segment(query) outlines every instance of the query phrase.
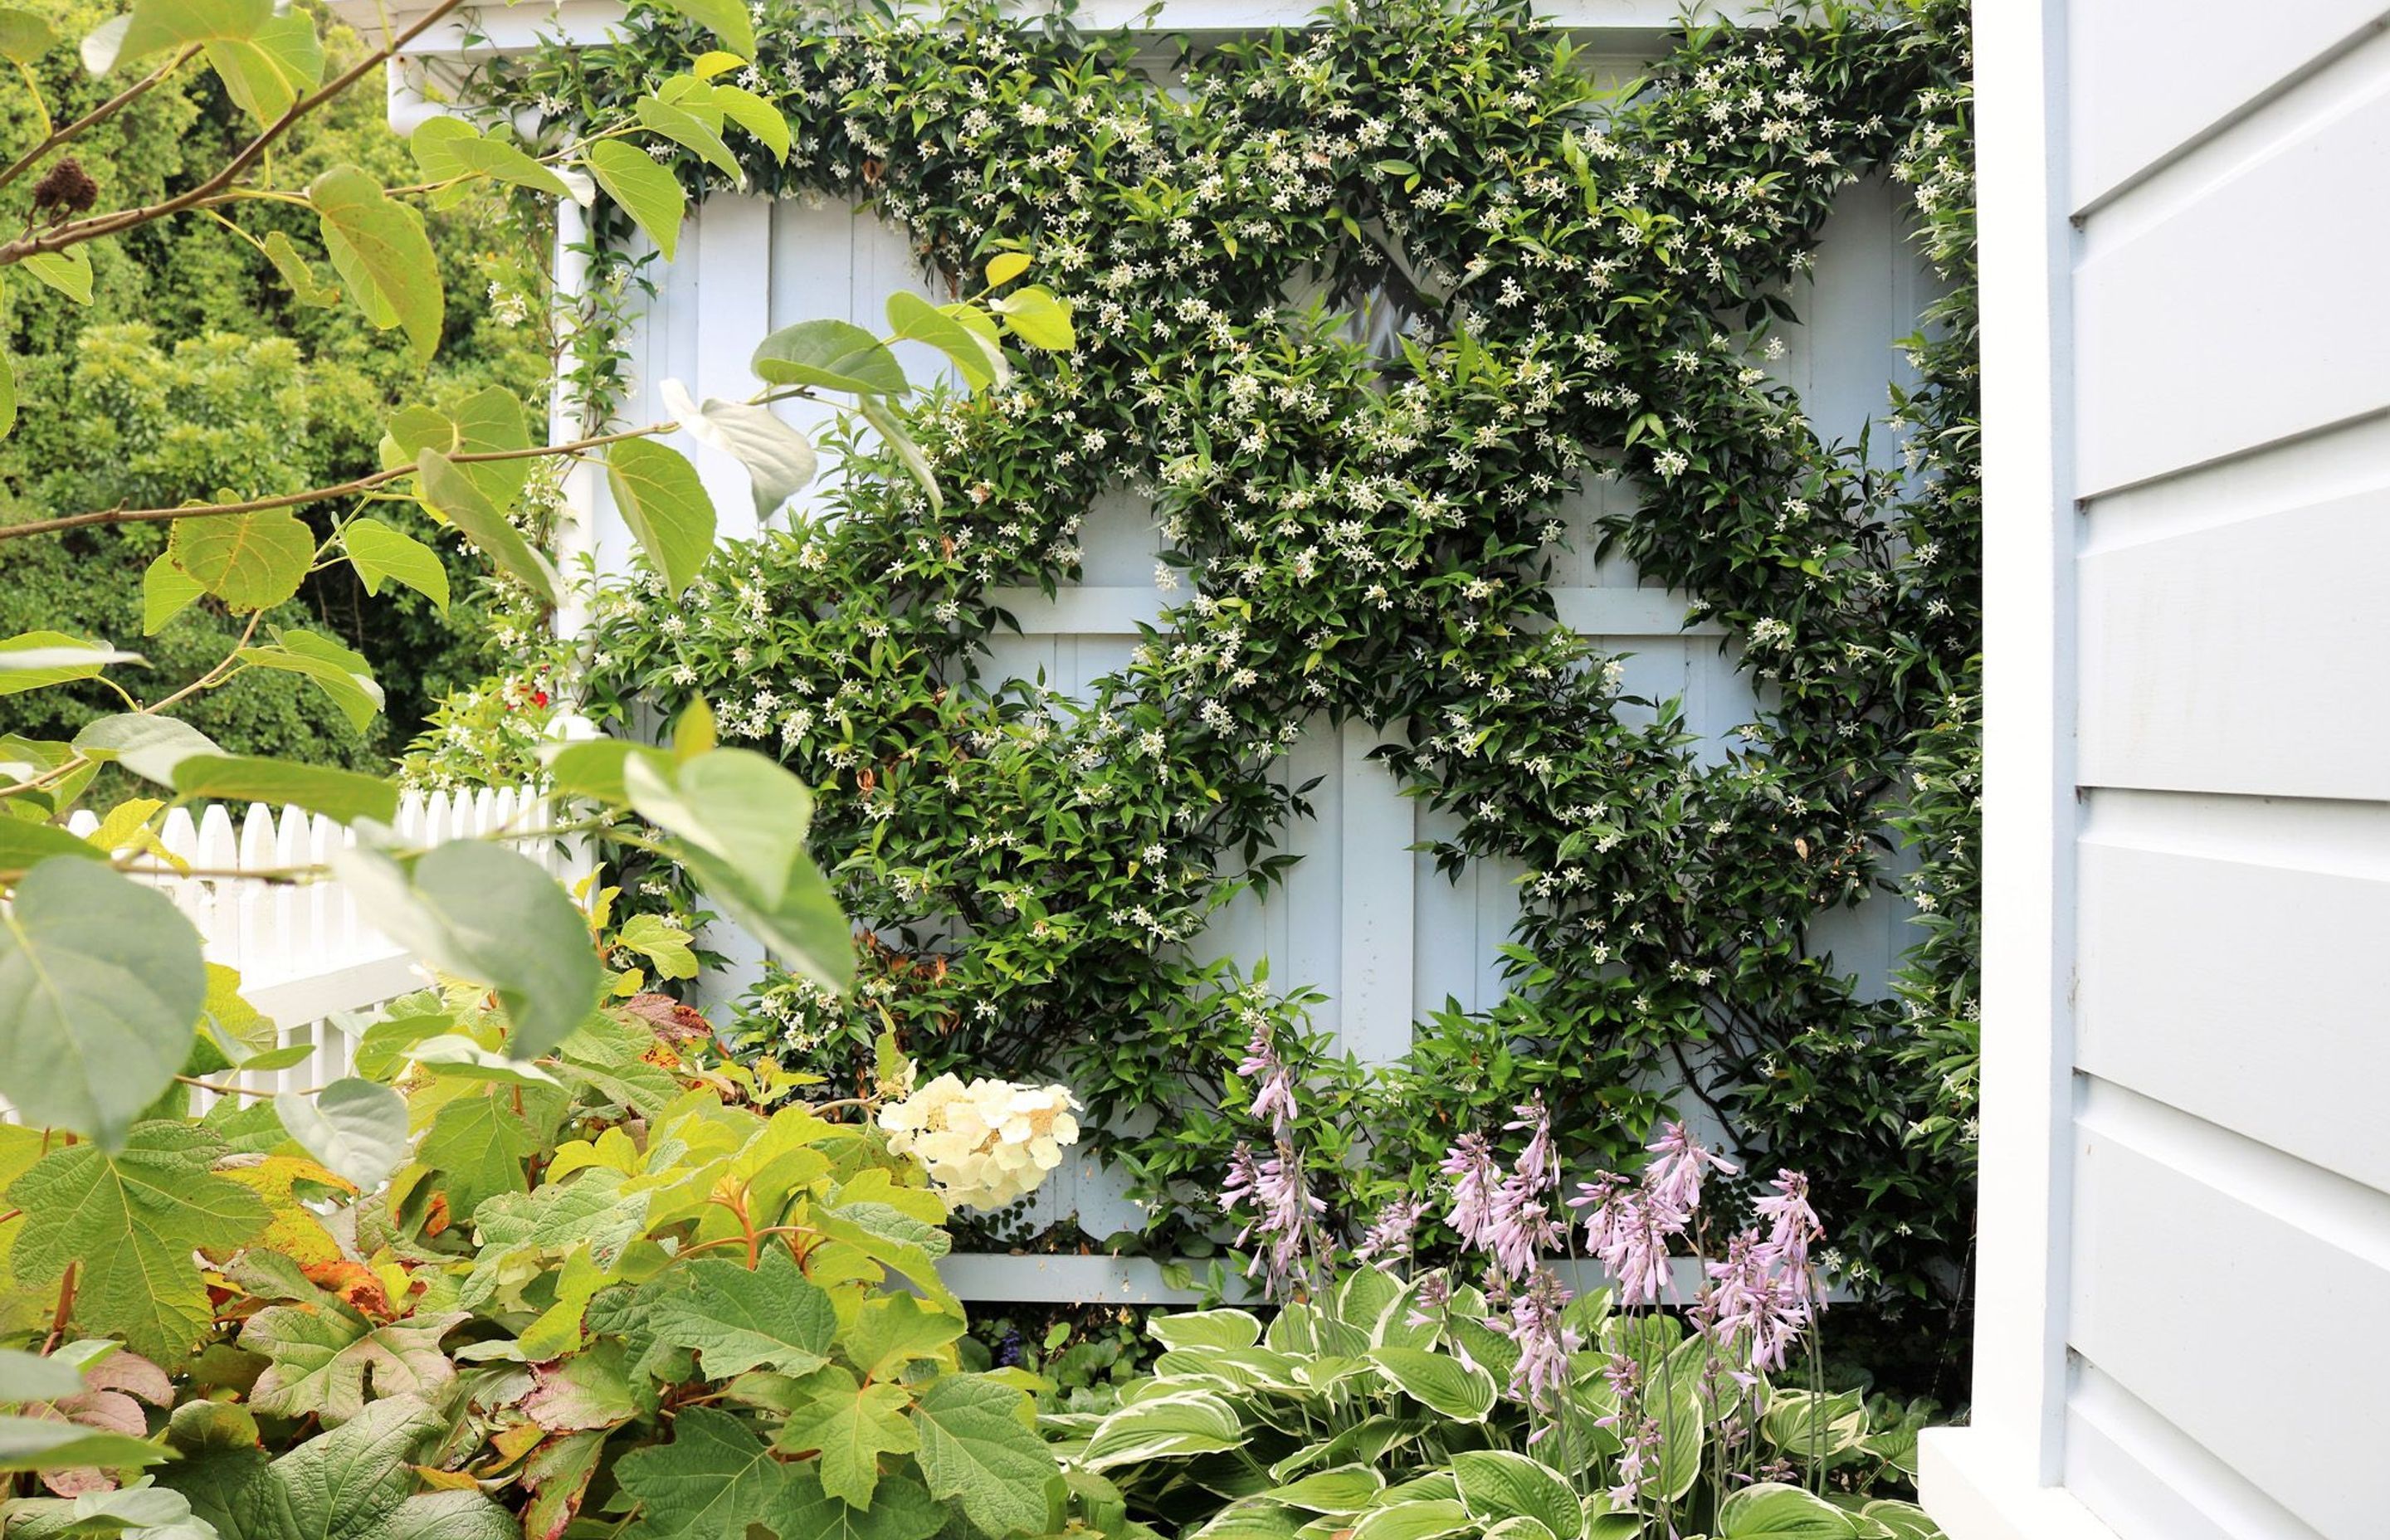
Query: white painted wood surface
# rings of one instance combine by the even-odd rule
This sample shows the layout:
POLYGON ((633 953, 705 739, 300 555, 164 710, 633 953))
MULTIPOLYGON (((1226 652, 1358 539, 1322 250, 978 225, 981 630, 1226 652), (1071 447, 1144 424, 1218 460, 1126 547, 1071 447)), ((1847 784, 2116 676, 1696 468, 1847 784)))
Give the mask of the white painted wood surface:
POLYGON ((2390 1340, 2337 1327, 2390 1312, 2390 1128, 2370 1090, 2383 1075, 2390 794, 2377 701, 2390 557, 2390 379, 2381 307, 2334 319, 2332 295, 2371 289, 2379 269, 2390 135, 2390 33, 2381 0, 2303 0, 2252 25, 2244 6, 2036 0, 1978 10, 1985 338, 1988 654, 1982 1270, 1973 1426, 1925 1441, 1925 1498, 1957 1540, 2111 1535, 2126 1540, 2375 1540, 2390 1532, 2372 1468, 2390 1340))
MULTIPOLYGON (((1497 1005, 1507 989, 1497 953, 1517 917, 1516 869, 1482 862, 1453 883, 1414 845, 1450 830, 1365 755, 1383 738, 1362 724, 1307 733, 1273 772, 1290 786, 1315 780, 1313 816, 1287 829, 1285 846, 1302 858, 1266 902, 1250 894, 1231 905, 1193 948, 1198 956, 1268 964, 1274 986, 1315 985, 1329 996, 1314 1020, 1365 1060, 1392 1061, 1407 1050, 1413 1020, 1447 1006, 1478 1012, 1497 1005)), ((694 213, 633 336, 634 382, 623 412, 634 421, 668 416, 659 385, 676 378, 702 393, 746 394, 745 364, 755 340, 777 327, 828 315, 882 331, 887 294, 924 283, 902 234, 845 204, 716 196, 694 213)), ((1908 244, 1905 214, 1886 184, 1871 181, 1845 190, 1827 228, 1816 272, 1789 295, 1803 319, 1775 371, 1802 395, 1821 432, 1850 442, 1887 409, 1886 382, 1910 378, 1892 341, 1913 331, 1931 280, 1908 244)), ((1561 622, 1625 653, 1627 688, 1656 699, 1681 699, 1689 725, 1716 755, 1756 704, 1721 626, 1686 626, 1687 597, 1641 584, 1629 564, 1591 560, 1593 520, 1635 495, 1631 485, 1604 480, 1572 499, 1553 578, 1561 622)), ((1171 599, 1153 582, 1162 539, 1145 502, 1119 493, 1099 499, 1081 530, 1082 580, 1050 597, 1033 590, 1000 590, 990 597, 1017 619, 1022 634, 997 635, 981 664, 983 680, 1022 677, 1074 696, 1127 661, 1140 622, 1157 622, 1171 599)), ((1821 920, 1816 938, 1870 993, 1882 994, 1908 938, 1907 904, 1891 897, 1821 920)), ((1032 1224, 1070 1215, 1100 1237, 1141 1219, 1091 1159, 1069 1161, 1036 1200, 1032 1224)), ((724 455, 684 442, 714 494, 726 538, 753 530, 743 473, 724 455)), ((623 571, 633 544, 600 490, 593 519, 600 570, 623 571)), ((905 362, 917 381, 941 374, 936 355, 908 343, 905 362)), ((779 407, 799 426, 818 427, 826 412, 791 403, 779 407)), ((1895 447, 1880 433, 1872 452, 1888 464, 1895 447)), ((1609 67, 1629 71, 1635 56, 1620 52, 1609 67)), ((800 506, 821 507, 818 489, 800 506)))

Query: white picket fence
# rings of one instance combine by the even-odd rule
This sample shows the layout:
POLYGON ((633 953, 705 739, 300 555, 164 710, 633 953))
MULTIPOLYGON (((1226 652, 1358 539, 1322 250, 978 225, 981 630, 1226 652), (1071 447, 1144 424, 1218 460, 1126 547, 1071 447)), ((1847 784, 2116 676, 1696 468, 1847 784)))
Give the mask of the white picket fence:
MULTIPOLYGON (((280 881, 217 874, 321 866, 356 835, 326 816, 255 803, 238 808, 220 803, 171 811, 160 831, 160 842, 192 873, 148 876, 192 920, 203 939, 207 959, 238 970, 243 997, 276 1023, 280 1046, 305 1044, 317 1049, 314 1058, 288 1070, 230 1077, 250 1089, 265 1092, 316 1085, 348 1072, 353 1038, 375 1007, 429 984, 430 975, 405 951, 364 922, 353 899, 337 880, 280 881)), ((539 831, 552 823, 544 791, 528 786, 459 793, 406 794, 393 826, 403 842, 417 844, 539 831)), ((518 849, 569 883, 585 875, 587 859, 578 842, 533 836, 515 841, 518 849)), ((70 819, 69 830, 85 838, 101 827, 98 817, 85 810, 70 819)))

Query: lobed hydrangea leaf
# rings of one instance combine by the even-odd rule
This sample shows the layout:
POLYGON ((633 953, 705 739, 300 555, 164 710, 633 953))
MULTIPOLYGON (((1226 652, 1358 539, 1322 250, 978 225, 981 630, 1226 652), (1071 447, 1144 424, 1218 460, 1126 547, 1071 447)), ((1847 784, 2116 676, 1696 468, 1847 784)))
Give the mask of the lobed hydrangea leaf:
POLYGON ((78 1270, 72 1319, 88 1331, 120 1337, 135 1352, 157 1362, 179 1361, 213 1328, 213 1311, 193 1252, 230 1251, 264 1229, 272 1215, 258 1195, 211 1170, 226 1149, 212 1132, 200 1125, 157 1120, 135 1124, 114 1153, 92 1143, 55 1149, 12 1184, 6 1196, 25 1215, 8 1256, 19 1288, 54 1292, 70 1266, 78 1270))
POLYGON ((645 1315, 648 1328, 659 1342, 696 1350, 705 1375, 720 1380, 761 1367, 793 1375, 806 1375, 827 1365, 840 1327, 828 1294, 811 1283, 785 1251, 776 1246, 764 1251, 754 1270, 722 1257, 706 1257, 687 1264, 673 1289, 658 1291, 645 1315))
POLYGON ((991 1540, 999 1540, 1015 1532, 1041 1533, 1047 1526, 1049 1488, 1060 1481, 1053 1457, 1032 1425, 1030 1398, 1022 1392, 982 1374, 939 1376, 922 1393, 912 1413, 919 1441, 918 1458, 932 1496, 957 1501, 974 1526, 991 1540))
POLYGON ((919 1434, 906 1415, 912 1402, 911 1392, 901 1384, 889 1382, 862 1383, 847 1369, 831 1365, 808 1375, 797 1388, 797 1399, 778 1441, 783 1447, 818 1451, 820 1485, 826 1494, 857 1508, 870 1508, 880 1482, 880 1459, 882 1455, 910 1453, 919 1447, 919 1434))
POLYGON ((239 1345, 270 1360, 250 1394, 250 1405, 258 1412, 293 1418, 312 1416, 333 1427, 359 1417, 370 1401, 411 1395, 431 1405, 443 1402, 456 1379, 456 1367, 440 1345, 444 1335, 469 1317, 462 1311, 419 1315, 377 1326, 339 1307, 297 1303, 271 1306, 253 1315, 239 1332, 239 1345))

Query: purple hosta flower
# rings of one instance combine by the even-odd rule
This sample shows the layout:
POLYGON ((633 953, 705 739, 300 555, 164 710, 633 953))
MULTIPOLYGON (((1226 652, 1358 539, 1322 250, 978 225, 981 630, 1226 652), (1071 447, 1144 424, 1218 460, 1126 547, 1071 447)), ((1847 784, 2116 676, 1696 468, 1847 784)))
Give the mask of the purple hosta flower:
POLYGON ((1453 1180, 1452 1205, 1448 1220, 1466 1246, 1485 1247, 1488 1227, 1494 1221, 1501 1174, 1483 1136, 1473 1133, 1463 1134, 1441 1164, 1440 1171, 1453 1180))
POLYGON ((1783 1268, 1807 1275, 1810 1243, 1824 1237, 1822 1226, 1807 1200, 1808 1180, 1804 1174, 1781 1168, 1772 1184, 1773 1193, 1755 1201, 1753 1207, 1758 1215, 1771 1224, 1767 1244, 1783 1268))
POLYGON ((1251 1108, 1253 1116, 1268 1123, 1282 1139, 1291 1129, 1298 1112, 1291 1074, 1277 1052, 1267 1023, 1256 1027, 1238 1069, 1238 1074, 1260 1080, 1251 1108))
POLYGON ((1449 1303, 1450 1288, 1448 1276, 1440 1270, 1421 1278, 1413 1295, 1412 1305, 1406 1318, 1407 1325, 1415 1328, 1441 1324, 1443 1314, 1449 1303))
MULTIPOLYGON (((1578 1334, 1561 1324, 1561 1315, 1571 1295, 1548 1269, 1538 1269, 1529 1287, 1513 1299, 1508 1319, 1485 1323, 1503 1332, 1521 1352, 1510 1376, 1510 1392, 1540 1414, 1555 1416, 1570 1380, 1570 1356, 1581 1345, 1578 1334)), ((1531 1435, 1530 1444, 1539 1441, 1554 1425, 1547 1423, 1531 1435)))
POLYGON ((1696 1141, 1682 1123, 1664 1123, 1660 1137, 1646 1149, 1656 1157, 1645 1170, 1642 1180, 1652 1211, 1671 1221, 1670 1228, 1684 1228, 1698 1209, 1705 1173, 1711 1168, 1730 1175, 1740 1169, 1696 1141))
POLYGON ((1384 1269, 1394 1264, 1410 1251, 1413 1235, 1424 1207, 1420 1201, 1405 1199, 1390 1202, 1380 1213, 1355 1251, 1356 1259, 1384 1269))
POLYGON ((1533 1192, 1557 1189, 1560 1176, 1560 1161, 1552 1135, 1550 1116, 1539 1093, 1512 1109, 1517 1119, 1505 1126, 1510 1131, 1527 1131, 1531 1136, 1516 1167, 1518 1175, 1527 1180, 1533 1192))
POLYGON ((1738 1382, 1748 1390, 1755 1381, 1754 1372, 1780 1372, 1791 1350, 1814 1317, 1805 1271, 1787 1270, 1771 1238, 1765 1238, 1755 1230, 1745 1230, 1730 1239, 1726 1259, 1707 1264, 1711 1284, 1698 1312, 1704 1328, 1723 1353, 1745 1354, 1752 1370, 1732 1369, 1738 1382))
POLYGON ((1655 1212, 1643 1189, 1629 1186, 1607 1173, 1595 1184, 1584 1185, 1574 1205, 1590 1210, 1585 1224, 1588 1247, 1613 1277, 1620 1308, 1630 1309, 1656 1304, 1669 1279, 1668 1238, 1681 1229, 1681 1217, 1655 1212))
POLYGON ((1643 1482, 1657 1471, 1661 1430, 1657 1420, 1642 1413, 1643 1364, 1631 1354, 1612 1354, 1603 1371, 1614 1401, 1615 1410, 1595 1419, 1596 1425, 1612 1432, 1621 1443, 1614 1482, 1608 1495, 1613 1508, 1632 1508, 1640 1498, 1643 1482))
POLYGON ((1238 1245, 1256 1241, 1256 1252, 1247 1268, 1247 1277, 1266 1276, 1266 1292, 1272 1298, 1286 1297, 1303 1263, 1311 1225, 1326 1208, 1325 1202, 1311 1193, 1299 1160, 1285 1147, 1257 1159, 1242 1146, 1232 1160, 1230 1180, 1222 1196, 1232 1206, 1250 1199, 1254 1211, 1237 1238, 1238 1245))
POLYGON ((1505 1278, 1522 1278, 1536 1267, 1540 1254, 1561 1244, 1563 1231, 1526 1172, 1522 1171, 1502 1182, 1494 1200, 1492 1216, 1481 1232, 1481 1243, 1493 1253, 1498 1273, 1505 1278))

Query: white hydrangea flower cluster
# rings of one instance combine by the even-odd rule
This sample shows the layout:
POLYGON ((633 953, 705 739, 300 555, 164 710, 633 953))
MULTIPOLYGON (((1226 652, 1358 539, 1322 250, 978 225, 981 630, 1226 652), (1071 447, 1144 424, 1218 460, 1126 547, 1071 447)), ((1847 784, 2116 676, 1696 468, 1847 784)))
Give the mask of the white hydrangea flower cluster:
POLYGON ((950 1203, 987 1210, 1004 1207, 1035 1190, 1062 1160, 1062 1149, 1078 1141, 1077 1099, 1064 1085, 1029 1086, 983 1077, 967 1083, 946 1072, 880 1108, 878 1121, 894 1152, 918 1158, 950 1203))

